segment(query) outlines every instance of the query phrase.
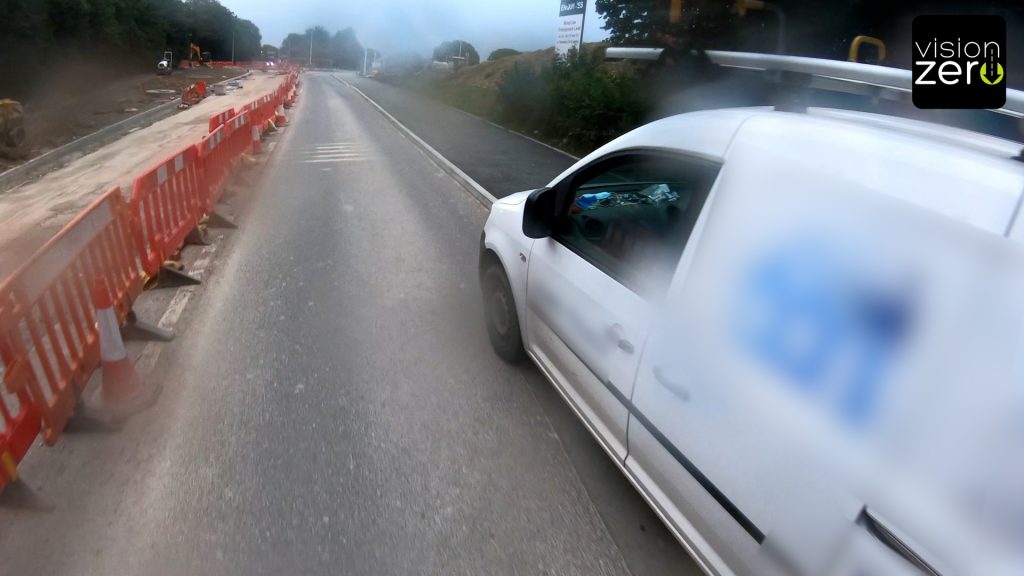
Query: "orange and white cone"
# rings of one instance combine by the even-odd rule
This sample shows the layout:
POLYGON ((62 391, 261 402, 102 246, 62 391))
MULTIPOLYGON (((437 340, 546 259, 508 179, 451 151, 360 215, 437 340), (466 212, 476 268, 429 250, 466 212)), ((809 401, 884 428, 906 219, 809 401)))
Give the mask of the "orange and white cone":
POLYGON ((278 104, 276 108, 276 117, 275 124, 279 127, 287 125, 287 119, 285 115, 284 108, 282 104, 278 104))
POLYGON ((114 417, 126 417, 149 406, 156 397, 159 389, 144 385, 128 356, 120 331, 112 297, 103 278, 95 279, 93 294, 99 340, 102 376, 102 382, 99 393, 94 395, 91 408, 114 417))

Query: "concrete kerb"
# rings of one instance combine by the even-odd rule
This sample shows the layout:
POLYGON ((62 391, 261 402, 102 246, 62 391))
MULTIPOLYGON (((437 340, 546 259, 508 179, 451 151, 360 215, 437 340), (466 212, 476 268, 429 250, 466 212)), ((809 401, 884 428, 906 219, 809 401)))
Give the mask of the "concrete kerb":
MULTIPOLYGON (((0 174, 0 194, 7 192, 37 177, 45 175, 120 138, 129 133, 171 116, 176 112, 180 97, 153 108, 132 116, 61 146, 0 174)), ((244 78, 251 75, 251 70, 238 76, 216 83, 223 84, 244 78)))
POLYGON ((373 106, 387 119, 398 128, 401 132, 426 153, 439 168, 448 174, 482 204, 488 208, 498 199, 490 193, 474 180, 414 133, 397 119, 385 110, 371 98, 357 88, 338 76, 332 74, 333 78, 347 86, 373 106))

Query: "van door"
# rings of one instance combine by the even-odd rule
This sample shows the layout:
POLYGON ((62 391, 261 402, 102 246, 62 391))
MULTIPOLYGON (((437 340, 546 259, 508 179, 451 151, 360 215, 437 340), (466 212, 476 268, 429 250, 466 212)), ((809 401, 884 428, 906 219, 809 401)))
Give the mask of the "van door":
POLYGON ((556 188, 565 213, 553 236, 534 242, 528 270, 526 331, 528 351, 603 440, 606 449, 620 459, 625 458, 628 405, 640 351, 649 329, 652 304, 661 300, 691 230, 718 169, 714 163, 662 152, 632 151, 601 158, 566 178, 556 188))

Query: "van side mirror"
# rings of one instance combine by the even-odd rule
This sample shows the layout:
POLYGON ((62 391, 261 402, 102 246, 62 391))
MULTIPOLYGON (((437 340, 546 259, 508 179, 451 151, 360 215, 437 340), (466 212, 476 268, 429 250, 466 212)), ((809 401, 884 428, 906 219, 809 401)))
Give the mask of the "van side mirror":
POLYGON ((522 228, 524 235, 530 238, 539 239, 551 236, 554 230, 557 219, 557 195, 556 190, 549 188, 541 188, 531 193, 525 203, 522 228))

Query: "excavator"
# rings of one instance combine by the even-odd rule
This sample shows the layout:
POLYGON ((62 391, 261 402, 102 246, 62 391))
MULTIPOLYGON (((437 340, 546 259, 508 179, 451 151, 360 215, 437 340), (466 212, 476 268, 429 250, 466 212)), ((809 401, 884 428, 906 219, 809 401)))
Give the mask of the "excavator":
POLYGON ((8 99, 0 99, 0 157, 15 159, 22 159, 27 155, 26 136, 24 128, 24 111, 22 106, 19 102, 8 99))
POLYGON ((212 59, 210 52, 203 52, 199 46, 194 43, 189 43, 189 64, 192 68, 202 66, 211 67, 210 63, 212 59))

